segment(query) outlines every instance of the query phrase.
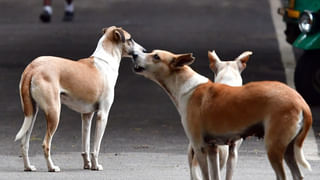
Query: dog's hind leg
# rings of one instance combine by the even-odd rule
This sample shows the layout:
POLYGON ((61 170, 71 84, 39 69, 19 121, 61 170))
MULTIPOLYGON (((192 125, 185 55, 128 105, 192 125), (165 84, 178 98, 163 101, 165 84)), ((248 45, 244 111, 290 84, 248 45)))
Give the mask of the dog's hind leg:
POLYGON ((30 138, 34 124, 35 121, 37 116, 38 111, 38 107, 36 107, 35 112, 32 116, 28 117, 25 117, 26 120, 24 121, 30 121, 26 119, 29 118, 30 118, 31 124, 25 135, 22 137, 21 141, 21 145, 22 155, 24 163, 24 171, 36 171, 36 167, 30 164, 29 155, 28 157, 29 146, 30 138))
POLYGON ((55 166, 51 158, 51 144, 52 138, 57 128, 59 122, 61 106, 61 105, 58 93, 55 97, 57 97, 55 101, 54 99, 53 102, 50 102, 46 105, 49 105, 45 108, 44 108, 46 120, 47 120, 47 127, 45 137, 43 143, 43 149, 45 158, 47 162, 48 170, 50 172, 59 172, 60 170, 61 169, 57 166, 55 166))
POLYGON ((236 164, 237 164, 238 156, 238 150, 243 140, 244 139, 241 139, 234 142, 233 141, 229 147, 229 154, 227 162, 226 171, 226 180, 232 180, 232 178, 236 164))
POLYGON ((292 121, 292 117, 287 116, 283 117, 281 113, 277 114, 274 114, 268 122, 265 127, 265 138, 264 138, 267 154, 272 167, 275 172, 277 179, 278 180, 286 180, 286 177, 284 168, 283 163, 284 157, 287 147, 292 140, 295 135, 295 125, 290 123, 287 123, 284 125, 279 126, 279 122, 284 122, 280 120, 284 118, 286 119, 284 120, 291 121, 292 121))
POLYGON ((291 172, 293 179, 294 180, 299 180, 303 179, 303 174, 299 168, 298 164, 299 160, 303 162, 305 162, 301 164, 306 166, 304 167, 311 168, 307 161, 304 158, 302 151, 302 145, 301 143, 301 148, 297 148, 298 146, 296 145, 298 137, 302 138, 301 137, 301 136, 305 138, 310 127, 311 126, 312 118, 310 110, 306 109, 304 113, 299 113, 296 123, 295 130, 295 138, 291 141, 287 147, 285 154, 285 160, 291 172), (300 157, 299 156, 296 155, 300 155, 300 157))
POLYGON ((291 142, 288 146, 285 153, 285 160, 287 164, 290 169, 293 179, 294 180, 301 180, 303 179, 303 175, 298 166, 297 162, 295 158, 294 149, 294 143, 295 139, 291 141, 291 142))
POLYGON ((84 169, 91 169, 91 161, 89 156, 90 148, 90 138, 91 126, 92 120, 94 113, 89 113, 85 114, 81 114, 82 120, 82 154, 81 154, 83 158, 84 164, 84 169))
POLYGON ((283 158, 285 149, 284 147, 280 147, 274 146, 275 147, 268 148, 267 151, 268 157, 273 169, 274 169, 275 172, 277 177, 277 180, 286 180, 285 171, 284 172, 283 162, 283 158))
POLYGON ((21 139, 21 147, 22 155, 24 163, 24 170, 27 171, 34 171, 36 170, 35 166, 31 165, 30 164, 28 153, 29 149, 29 145, 30 137, 38 111, 38 107, 35 102, 31 95, 31 89, 32 73, 24 72, 21 78, 19 85, 19 90, 21 103, 25 118, 22 126, 16 136, 15 141, 21 139))

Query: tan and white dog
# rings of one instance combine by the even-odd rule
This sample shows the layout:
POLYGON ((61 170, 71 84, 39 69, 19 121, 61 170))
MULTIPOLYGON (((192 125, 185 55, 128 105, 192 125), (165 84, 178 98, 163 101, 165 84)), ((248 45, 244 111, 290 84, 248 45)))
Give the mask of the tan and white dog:
MULTIPOLYGON (((215 78, 214 77, 215 82, 224 84, 232 86, 242 86, 242 81, 241 72, 246 68, 246 64, 252 52, 248 51, 244 52, 233 61, 221 61, 217 54, 213 50, 212 52, 208 51, 208 56, 210 63, 209 68, 214 72, 215 78)), ((234 170, 237 162, 238 156, 238 150, 242 142, 242 138, 229 145, 218 145, 219 156, 220 170, 226 165, 226 180, 231 180, 233 175, 234 170)), ((202 180, 200 168, 197 160, 194 155, 194 152, 190 142, 188 149, 188 157, 191 176, 191 180, 202 180)))
POLYGON ((295 180, 302 179, 303 175, 298 166, 298 163, 306 168, 311 169, 309 163, 305 160, 302 149, 303 143, 312 124, 312 115, 309 107, 301 96, 294 90, 282 83, 269 81, 254 82, 238 87, 233 87, 226 85, 212 82, 205 77, 192 70, 189 66, 194 60, 191 54, 174 54, 167 51, 159 50, 155 50, 150 53, 142 53, 135 57, 135 72, 158 83, 168 94, 171 98, 180 114, 183 127, 195 153, 200 166, 203 179, 209 180, 209 172, 214 180, 220 180, 218 152, 217 146, 231 144, 238 139, 253 135, 260 137, 264 137, 267 154, 278 180, 284 180, 286 177, 283 165, 283 158, 286 161, 295 180))
POLYGON ((24 162, 24 171, 36 171, 35 166, 31 165, 29 160, 28 153, 30 136, 37 114, 39 106, 44 112, 47 123, 47 128, 43 143, 43 149, 45 157, 47 161, 48 171, 53 172, 60 171, 60 168, 53 163, 50 155, 52 138, 57 128, 60 117, 61 103, 78 112, 81 113, 82 123, 82 155, 84 162, 84 169, 101 170, 104 168, 98 162, 98 156, 100 148, 100 144, 106 127, 109 111, 114 99, 114 90, 118 74, 119 65, 122 57, 129 57, 140 51, 144 51, 144 49, 132 39, 130 34, 121 28, 113 26, 103 30, 103 35, 100 39, 94 52, 91 57, 75 61, 63 58, 47 56, 39 57, 32 61, 25 69, 22 75, 19 87, 22 107, 25 118, 22 126, 16 136, 15 140, 22 139, 21 143, 22 155, 24 162), (90 146, 90 133, 92 118, 95 112, 97 112, 96 128, 95 133, 93 148, 91 152, 91 161, 89 156, 90 146))

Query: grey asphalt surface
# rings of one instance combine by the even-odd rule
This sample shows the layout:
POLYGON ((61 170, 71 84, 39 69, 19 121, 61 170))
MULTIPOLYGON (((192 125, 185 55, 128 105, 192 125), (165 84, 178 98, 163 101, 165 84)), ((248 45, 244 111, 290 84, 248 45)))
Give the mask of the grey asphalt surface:
MULTIPOLYGON (((61 114, 60 125, 53 139, 53 160, 63 171, 59 173, 48 173, 43 155, 41 145, 46 125, 42 112, 38 115, 32 135, 30 145, 31 163, 37 167, 38 172, 27 173, 22 171, 23 167, 19 142, 13 142, 15 136, 22 124, 23 116, 21 109, 18 90, 19 78, 25 66, 34 58, 43 55, 51 55, 77 59, 90 56, 95 48, 103 27, 114 25, 122 27, 132 34, 134 39, 148 50, 157 49, 165 49, 178 53, 192 52, 197 59, 192 67, 202 74, 212 79, 213 75, 208 68, 207 51, 214 49, 222 59, 229 60, 234 58, 244 51, 250 50, 255 53, 249 61, 248 67, 243 73, 244 82, 263 80, 274 80, 285 81, 284 69, 281 63, 276 37, 270 13, 268 0, 258 1, 246 0, 238 1, 226 0, 222 1, 212 0, 165 0, 159 1, 137 0, 99 0, 91 1, 81 0, 75 1, 75 22, 67 23, 61 21, 63 13, 63 1, 55 1, 53 21, 49 24, 42 24, 38 19, 42 3, 34 1, 0 0, 0 92, 1 96, 0 107, 0 179, 130 179, 135 180, 146 179, 189 179, 186 152, 188 143, 175 108, 163 90, 154 83, 132 73, 130 59, 123 59, 115 92, 115 101, 111 110, 108 124, 101 147, 100 161, 104 166, 104 170, 99 172, 82 170, 81 147, 81 124, 80 115, 64 107, 61 114)), ((251 138, 246 140, 240 149, 240 157, 234 178, 239 180, 250 179, 274 179, 274 174, 267 160, 262 140, 251 138)), ((320 107, 313 107, 314 121, 313 127, 318 148, 320 144, 320 107)), ((304 171, 307 179, 320 179, 320 161, 311 158, 312 172, 304 171)))

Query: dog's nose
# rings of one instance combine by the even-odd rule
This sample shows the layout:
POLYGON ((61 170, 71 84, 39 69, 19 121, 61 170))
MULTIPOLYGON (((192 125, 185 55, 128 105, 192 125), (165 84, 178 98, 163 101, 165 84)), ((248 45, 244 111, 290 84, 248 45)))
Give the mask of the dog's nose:
POLYGON ((134 59, 137 58, 138 55, 133 51, 128 53, 128 54, 132 56, 134 59))
POLYGON ((132 53, 132 56, 134 60, 138 57, 138 55, 134 53, 132 53))

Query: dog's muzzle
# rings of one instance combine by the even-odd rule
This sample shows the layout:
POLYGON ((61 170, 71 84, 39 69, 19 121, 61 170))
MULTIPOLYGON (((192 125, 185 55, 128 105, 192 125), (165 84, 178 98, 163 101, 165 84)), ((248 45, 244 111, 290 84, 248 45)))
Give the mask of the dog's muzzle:
MULTIPOLYGON (((145 70, 145 68, 139 65, 137 61, 139 55, 135 52, 134 51, 129 53, 132 57, 134 65, 133 70, 136 74, 137 73, 141 72, 145 70)), ((143 48, 142 50, 144 54, 146 51, 147 50, 143 48)))
POLYGON ((136 61, 136 60, 138 56, 137 54, 133 53, 131 54, 134 61, 136 61))
POLYGON ((138 59, 137 61, 138 55, 136 54, 132 54, 134 66, 133 69, 135 73, 137 73, 141 72, 145 70, 146 69, 138 64, 138 59))
POLYGON ((134 72, 138 73, 141 72, 142 72, 146 69, 144 67, 140 66, 136 63, 134 63, 134 67, 133 68, 134 72))
POLYGON ((131 57, 132 55, 132 58, 135 62, 138 56, 138 54, 133 51, 128 53, 131 57))

